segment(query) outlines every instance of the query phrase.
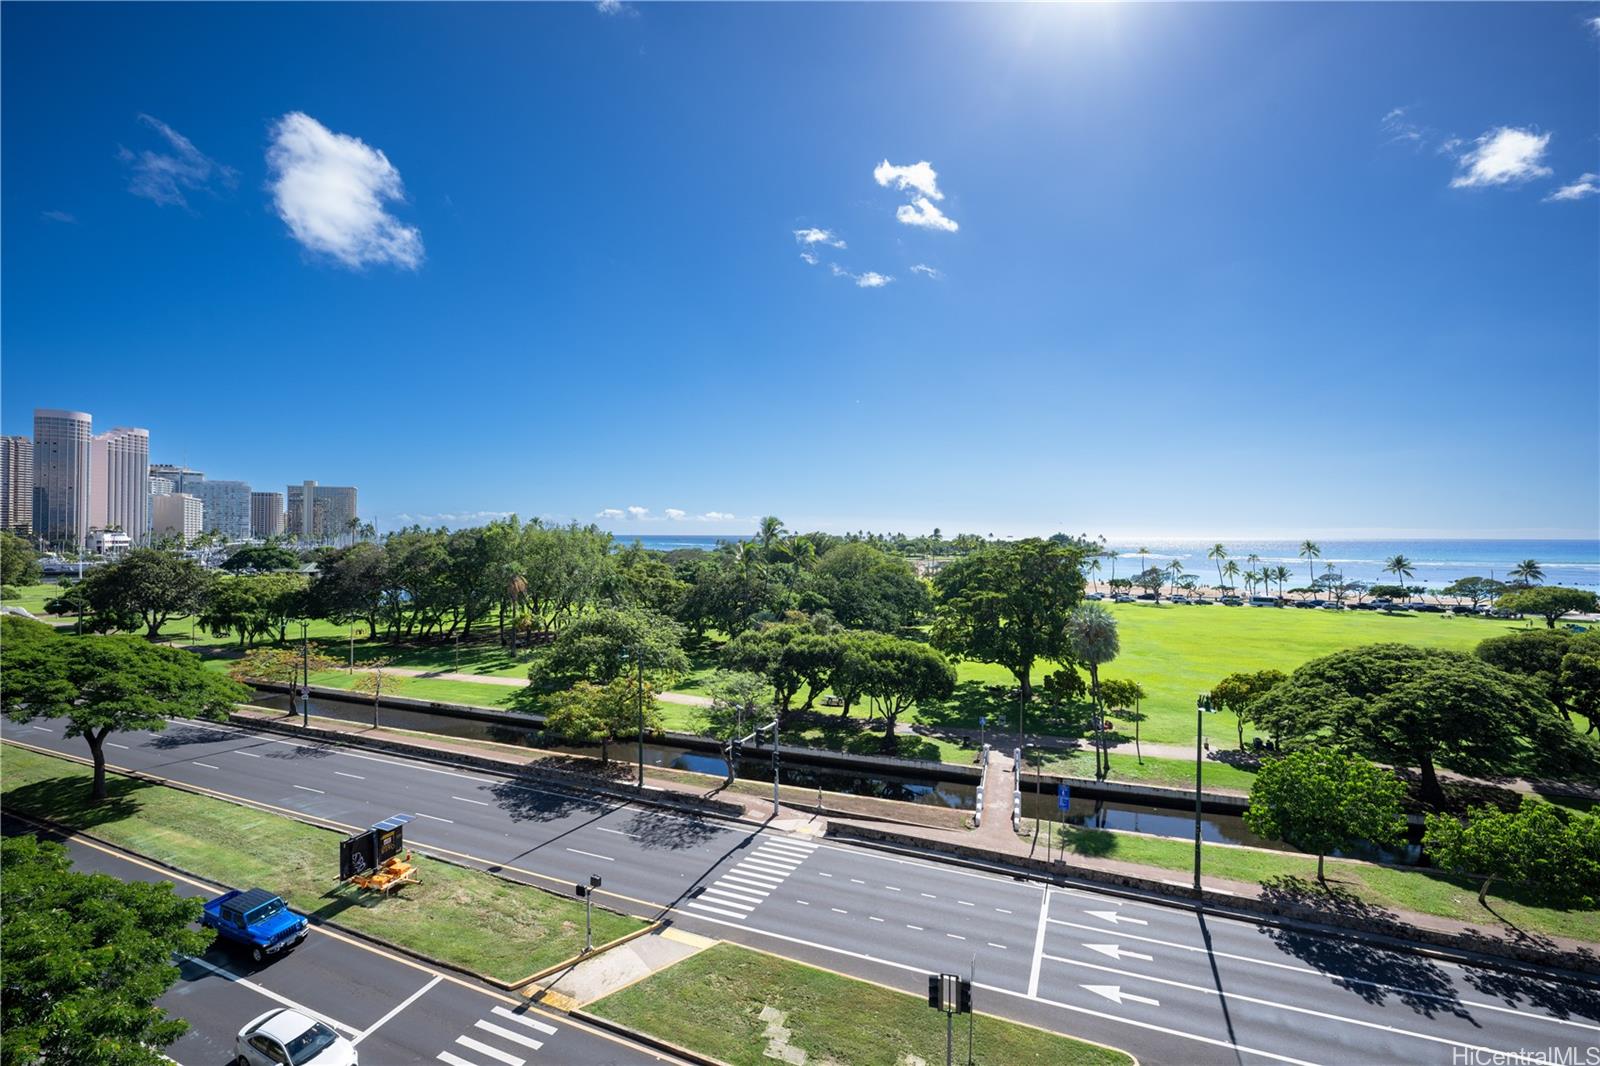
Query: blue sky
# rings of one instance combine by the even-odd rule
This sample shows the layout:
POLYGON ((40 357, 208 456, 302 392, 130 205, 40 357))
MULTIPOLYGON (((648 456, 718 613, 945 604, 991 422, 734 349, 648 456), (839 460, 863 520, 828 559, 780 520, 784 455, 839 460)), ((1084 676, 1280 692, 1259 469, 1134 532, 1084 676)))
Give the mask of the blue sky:
POLYGON ((1379 534, 1593 536, 1600 527, 1600 30, 1600 5, 847 6, 843 5, 114 6, 8 4, 3 10, 3 397, 3 431, 29 433, 35 405, 91 410, 98 426, 148 426, 153 456, 271 489, 305 478, 360 487, 363 513, 383 527, 504 512, 591 520, 625 532, 741 532, 769 511, 796 527, 1215 536, 1379 534))

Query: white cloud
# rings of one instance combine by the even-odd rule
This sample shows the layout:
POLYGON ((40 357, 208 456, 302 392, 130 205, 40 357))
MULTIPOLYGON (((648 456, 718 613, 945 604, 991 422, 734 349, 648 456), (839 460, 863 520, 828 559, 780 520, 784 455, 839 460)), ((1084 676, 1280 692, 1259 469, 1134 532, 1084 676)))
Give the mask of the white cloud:
POLYGON ((68 212, 53 209, 41 212, 41 215, 44 220, 68 224, 76 224, 78 221, 76 217, 68 212))
POLYGON ((188 206, 184 191, 208 190, 214 178, 230 189, 236 183, 237 173, 231 168, 220 165, 200 151, 185 137, 160 120, 146 114, 139 114, 138 120, 158 134, 166 143, 167 151, 146 150, 136 153, 124 147, 119 148, 119 158, 131 168, 129 192, 160 205, 188 206))
POLYGON ((626 508, 627 516, 630 520, 639 520, 648 517, 649 513, 649 509, 645 507, 636 505, 631 505, 626 508))
POLYGON ((944 276, 941 271, 926 264, 919 263, 912 266, 909 270, 914 274, 920 274, 934 280, 942 279, 944 276))
POLYGON ((818 228, 794 229, 794 235, 797 242, 808 247, 818 244, 835 248, 842 249, 847 247, 846 242, 838 237, 831 230, 818 228))
POLYGON ((735 515, 731 513, 713 511, 709 511, 697 516, 697 519, 703 521, 732 521, 736 519, 735 515))
POLYGON ((636 9, 620 0, 596 0, 595 9, 602 14, 610 16, 621 15, 637 15, 636 9))
POLYGON ((352 136, 333 132, 303 112, 290 112, 276 122, 267 156, 275 207, 294 238, 311 251, 328 254, 351 269, 371 263, 387 263, 410 269, 419 267, 425 254, 419 229, 401 223, 385 209, 388 202, 405 200, 401 175, 381 151, 352 136))
POLYGON ((892 276, 888 276, 872 271, 867 271, 855 278, 856 286, 864 288, 879 288, 887 285, 894 280, 892 276))
POLYGON ((1575 201, 1600 193, 1600 174, 1592 173, 1583 173, 1577 180, 1563 186, 1544 198, 1545 202, 1566 201, 1575 201))
POLYGON ((947 232, 957 232, 959 224, 948 217, 935 205, 935 201, 943 201, 944 195, 937 187, 937 173, 928 161, 902 166, 890 164, 886 159, 872 171, 878 185, 886 187, 892 182, 899 191, 915 193, 908 204, 901 205, 896 212, 896 218, 904 224, 947 232))
POLYGON ((1424 140, 1424 129, 1406 118, 1408 109, 1404 107, 1396 107, 1387 112, 1380 121, 1380 127, 1388 135, 1391 142, 1400 141, 1412 142, 1420 145, 1424 140))
POLYGON ((418 514, 406 513, 397 514, 394 519, 403 525, 421 524, 425 526, 438 524, 453 525, 464 527, 502 520, 510 516, 514 512, 481 510, 469 512, 453 512, 418 514))
POLYGON ((887 187, 893 180, 898 190, 914 189, 931 200, 943 200, 943 194, 937 189, 937 173, 929 162, 924 161, 904 166, 891 165, 886 159, 873 170, 873 177, 880 186, 887 187))
POLYGON ((681 509, 675 508, 666 508, 664 512, 667 518, 674 521, 678 521, 687 517, 687 512, 681 509))
POLYGON ((1473 147, 1457 160, 1461 171, 1451 182, 1451 187, 1464 188, 1496 186, 1520 183, 1551 174, 1551 169, 1541 164, 1551 134, 1537 134, 1530 130, 1508 127, 1498 127, 1477 138, 1473 147))
POLYGON ((1596 36, 1600 36, 1600 17, 1593 17, 1585 21, 1590 29, 1596 36))
POLYGON ((620 519, 625 517, 625 512, 617 508, 605 508, 595 514, 594 518, 603 519, 620 519))
POLYGON ((814 253, 807 250, 800 251, 800 258, 809 265, 814 266, 818 264, 819 260, 818 256, 814 253))

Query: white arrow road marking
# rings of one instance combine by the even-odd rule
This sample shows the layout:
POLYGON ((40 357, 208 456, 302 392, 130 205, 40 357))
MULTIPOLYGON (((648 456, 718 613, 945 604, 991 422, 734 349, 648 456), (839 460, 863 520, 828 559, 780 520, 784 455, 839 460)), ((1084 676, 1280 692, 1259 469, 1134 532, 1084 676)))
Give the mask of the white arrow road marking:
POLYGON ((1079 986, 1087 990, 1121 1005, 1124 1000, 1155 1006, 1159 1006, 1159 1002, 1155 999, 1122 992, 1120 986, 1090 985, 1086 984, 1079 986))
POLYGON ((1090 915, 1115 924, 1123 922, 1142 925, 1148 925, 1148 921, 1121 914, 1115 911, 1085 911, 1090 915))
POLYGON ((1129 958, 1147 961, 1153 961, 1152 956, 1140 953, 1125 950, 1114 944, 1084 944, 1083 946, 1119 961, 1124 958, 1129 958))

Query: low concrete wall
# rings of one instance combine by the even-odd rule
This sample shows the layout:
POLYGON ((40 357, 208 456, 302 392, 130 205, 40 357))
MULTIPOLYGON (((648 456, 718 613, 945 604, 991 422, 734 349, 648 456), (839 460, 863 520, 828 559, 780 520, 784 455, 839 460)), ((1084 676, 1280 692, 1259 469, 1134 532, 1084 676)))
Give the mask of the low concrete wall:
POLYGON ((442 750, 425 745, 299 725, 297 721, 267 719, 235 713, 229 715, 231 723, 239 726, 393 753, 429 761, 476 768, 519 779, 531 779, 558 786, 610 796, 617 799, 732 818, 743 818, 746 809, 741 805, 683 794, 648 786, 642 790, 622 788, 607 780, 573 771, 505 762, 489 756, 442 750))
MULTIPOLYGON (((1063 782, 1076 794, 1147 801, 1154 806, 1169 806, 1193 811, 1194 790, 1138 783, 1127 783, 1049 774, 1042 775, 1024 772, 1023 782, 1042 782, 1047 792, 1063 782)), ((1213 813, 1241 814, 1249 805, 1248 796, 1202 790, 1202 810, 1213 813)))
MULTIPOLYGON (((1458 952, 1490 956, 1538 966, 1600 976, 1600 952, 1570 951, 1534 943, 1516 943, 1488 936, 1479 937, 1416 927, 1401 921, 1344 915, 1251 897, 1204 891, 1201 896, 1208 908, 1219 913, 1270 922, 1279 919, 1341 929, 1458 952)), ((1119 886, 1174 899, 1174 903, 1193 902, 1193 894, 1174 898, 1174 887, 1164 881, 1090 867, 1053 863, 944 841, 930 840, 885 830, 830 822, 826 831, 829 837, 890 845, 899 848, 936 852, 975 862, 1033 871, 1039 874, 1119 886)))

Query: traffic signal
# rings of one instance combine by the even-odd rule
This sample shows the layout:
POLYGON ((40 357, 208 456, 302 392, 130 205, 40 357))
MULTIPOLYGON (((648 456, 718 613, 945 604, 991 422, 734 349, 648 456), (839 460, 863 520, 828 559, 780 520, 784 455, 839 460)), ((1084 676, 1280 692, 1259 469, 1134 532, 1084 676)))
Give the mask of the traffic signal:
POLYGON ((942 1009, 941 982, 941 975, 931 974, 928 978, 928 1006, 937 1009, 942 1009))
POLYGON ((972 1013, 972 982, 968 980, 961 980, 959 986, 956 1013, 972 1013))

